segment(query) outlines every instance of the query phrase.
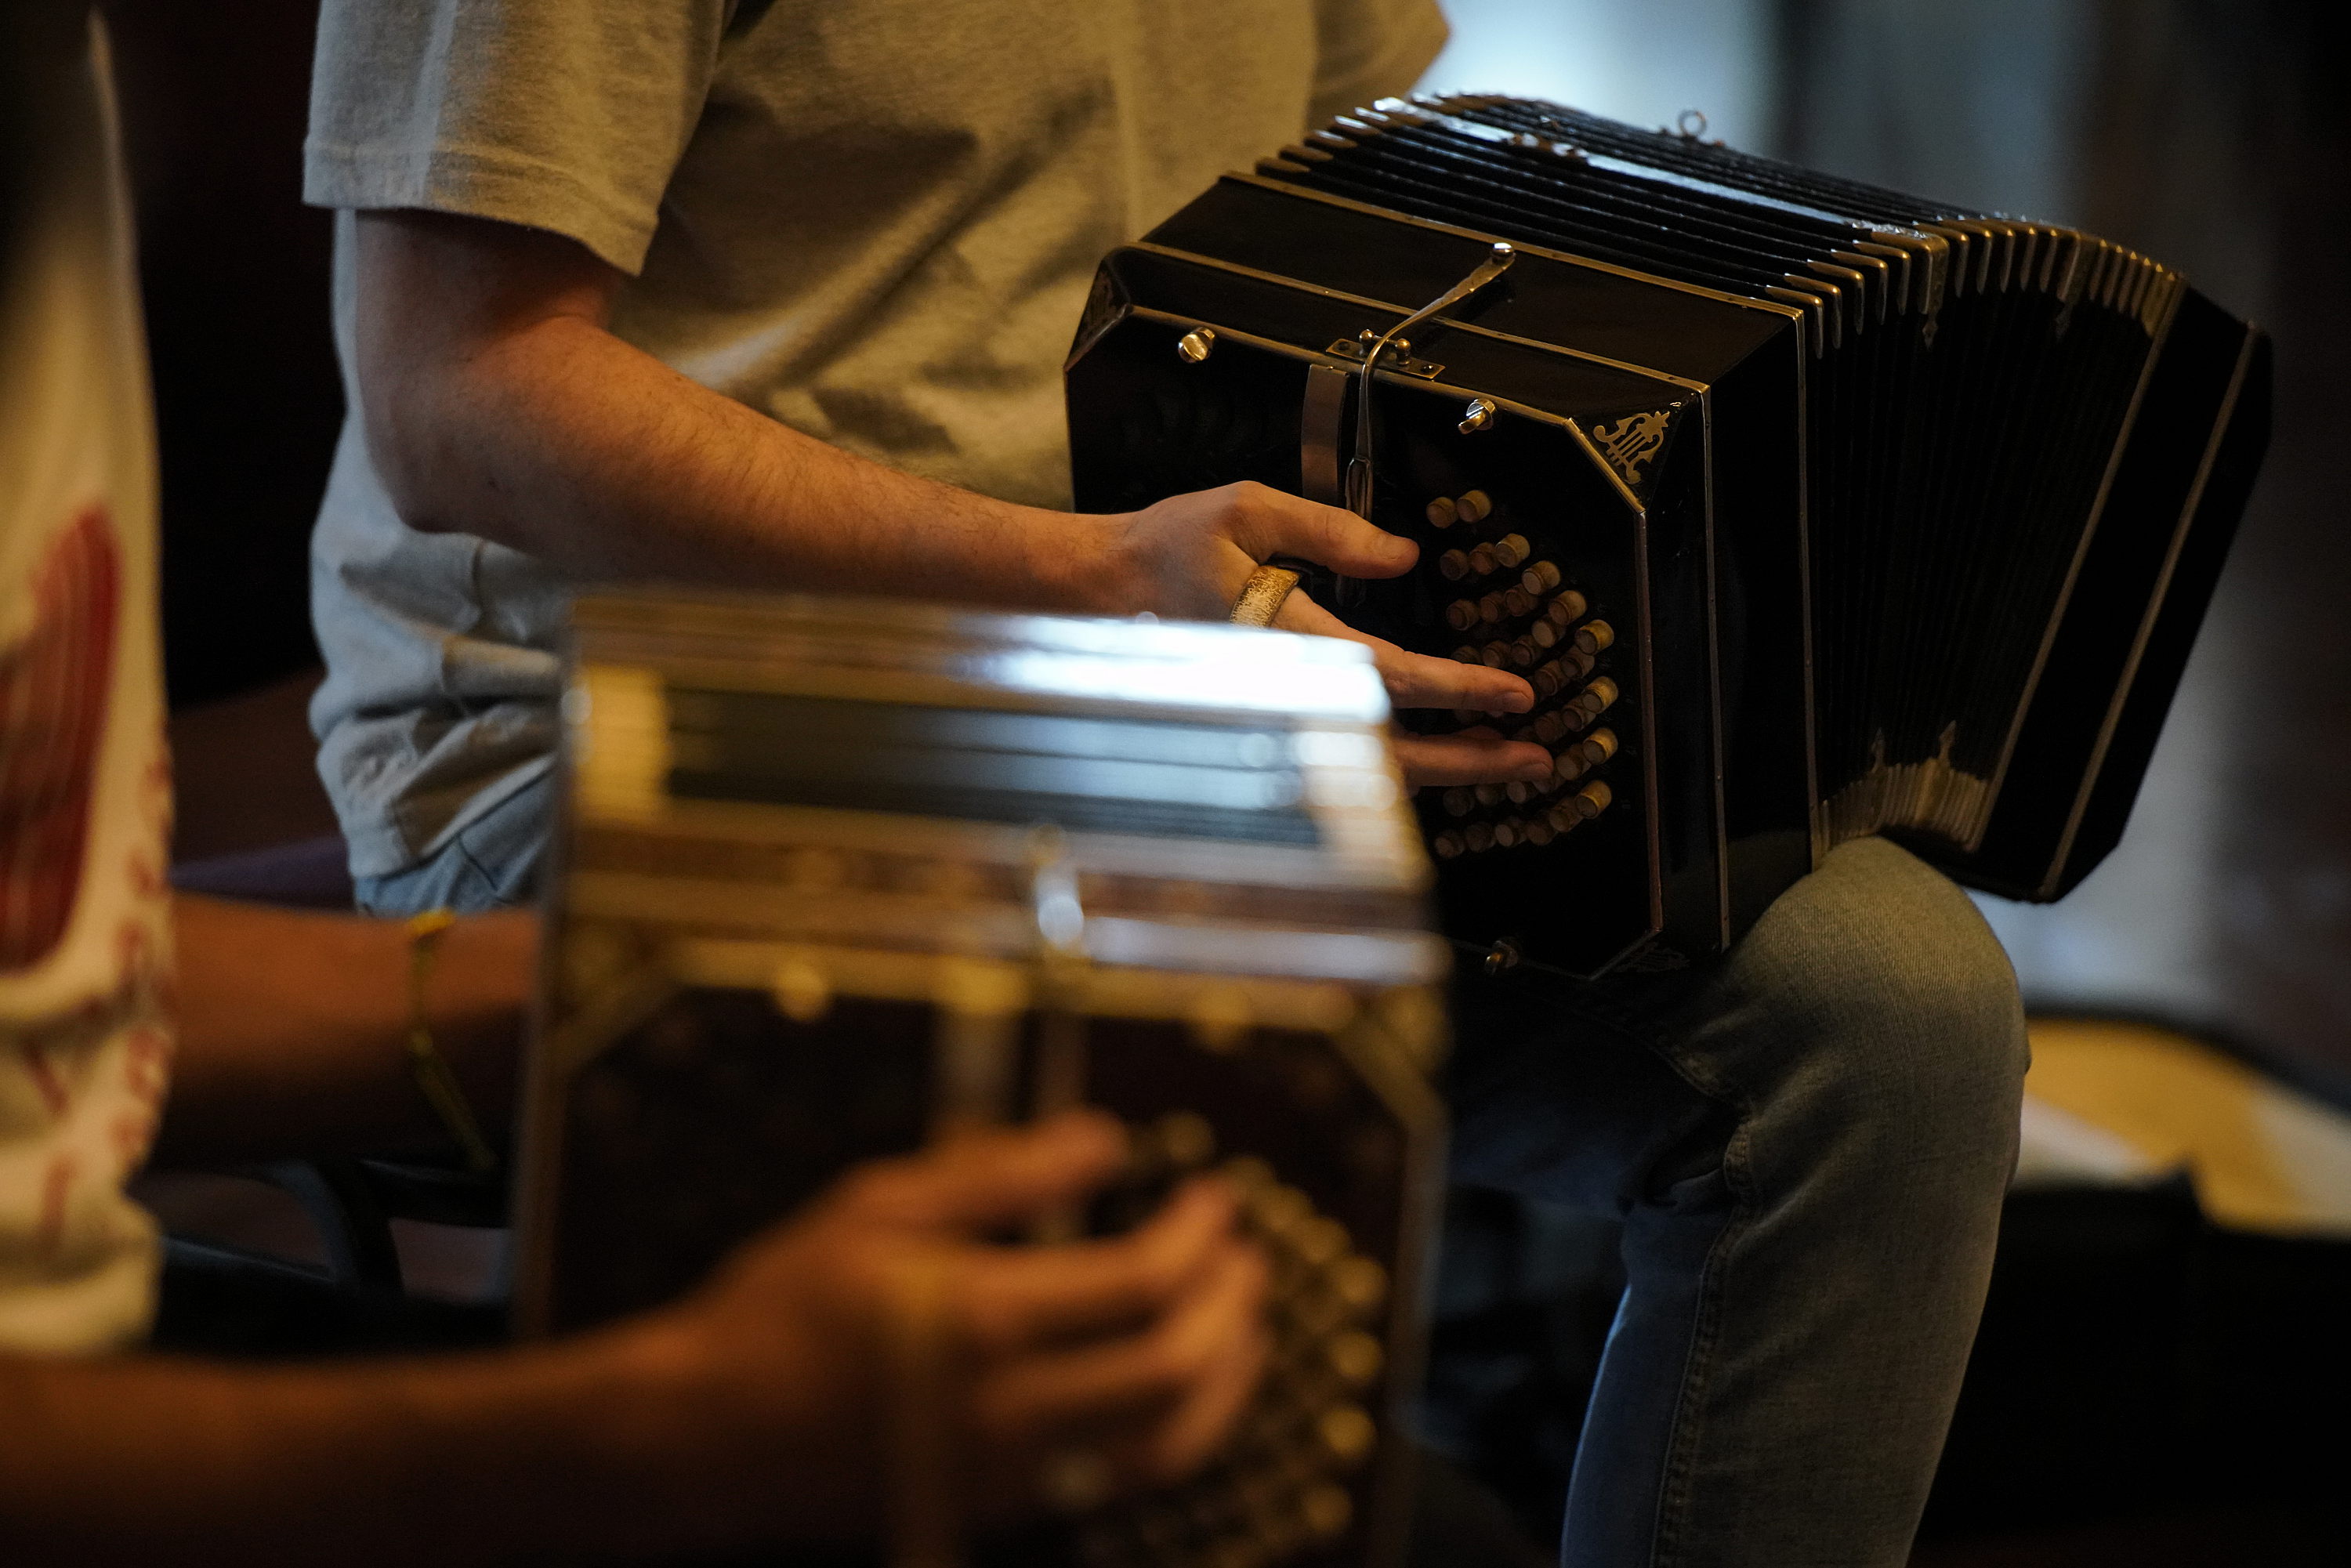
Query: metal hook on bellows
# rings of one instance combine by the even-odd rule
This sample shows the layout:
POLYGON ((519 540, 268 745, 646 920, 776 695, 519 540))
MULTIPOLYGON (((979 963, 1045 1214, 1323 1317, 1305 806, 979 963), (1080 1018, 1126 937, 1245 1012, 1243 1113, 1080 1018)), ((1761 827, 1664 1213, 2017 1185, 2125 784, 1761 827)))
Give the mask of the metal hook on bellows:
POLYGON ((1500 276, 1517 260, 1517 251, 1509 242, 1495 242, 1486 260, 1449 289, 1365 346, 1359 375, 1354 449, 1345 475, 1346 507, 1368 520, 1371 514, 1374 483, 1374 423, 1372 395, 1375 368, 1395 344, 1430 318, 1464 301, 1500 276))

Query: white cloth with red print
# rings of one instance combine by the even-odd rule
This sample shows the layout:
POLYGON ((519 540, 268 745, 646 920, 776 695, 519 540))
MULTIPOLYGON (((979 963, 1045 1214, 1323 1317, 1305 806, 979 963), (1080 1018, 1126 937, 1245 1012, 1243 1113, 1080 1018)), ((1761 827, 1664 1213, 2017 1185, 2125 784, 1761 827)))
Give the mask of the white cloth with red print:
POLYGON ((164 883, 171 788, 160 692, 153 454, 143 346, 102 39, 94 30, 90 60, 26 145, 0 151, 29 158, 37 186, 0 237, 0 1350, 70 1354, 107 1349, 141 1337, 152 1314, 157 1250, 153 1224, 122 1190, 151 1143, 171 1058, 169 910, 164 883))

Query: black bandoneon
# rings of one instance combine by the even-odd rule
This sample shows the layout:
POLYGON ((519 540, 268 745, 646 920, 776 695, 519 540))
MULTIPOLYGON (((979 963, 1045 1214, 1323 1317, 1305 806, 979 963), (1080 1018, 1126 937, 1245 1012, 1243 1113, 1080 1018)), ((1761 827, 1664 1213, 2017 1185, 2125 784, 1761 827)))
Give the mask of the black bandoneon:
POLYGON ((1554 751, 1550 783, 1424 793, 1447 931, 1492 953, 1590 975, 1624 963, 1667 967, 1722 948, 1834 843, 1872 831, 1896 836, 1967 883, 2012 896, 2053 900, 2079 882, 2118 840, 2267 440, 2267 340, 2147 258, 2072 229, 1961 211, 1539 102, 1468 97, 1383 102, 1224 181, 1102 267, 1069 362, 1069 404, 1077 504, 1105 512, 1249 479, 1353 508, 1422 546, 1421 565, 1397 581, 1309 583, 1353 622, 1412 649, 1519 670, 1537 686, 1536 713, 1499 722, 1554 751))

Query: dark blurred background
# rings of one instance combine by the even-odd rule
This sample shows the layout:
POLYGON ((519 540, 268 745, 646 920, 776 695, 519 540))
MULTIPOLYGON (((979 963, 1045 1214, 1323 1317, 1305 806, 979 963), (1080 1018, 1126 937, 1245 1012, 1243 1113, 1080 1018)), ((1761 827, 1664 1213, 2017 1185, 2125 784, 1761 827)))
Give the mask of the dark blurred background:
MULTIPOLYGON (((2351 8, 2330 0, 1446 0, 1457 38, 1423 86, 1534 93, 1650 126, 1700 110, 1711 137, 1970 206, 2080 225, 2164 259, 2277 338, 2278 419, 2272 454, 2127 838, 2079 893, 2050 909, 1984 902, 2041 1019, 2028 1153, 1991 1303, 1920 1563, 2344 1563, 2351 1329, 2351 540, 2341 498, 2351 490, 2346 134, 2336 108, 2351 57, 2351 8)), ((317 659, 307 624, 306 538, 342 411, 328 328, 328 218, 298 205, 299 156, 315 0, 247 0, 227 6, 110 0, 140 219, 162 448, 166 643, 181 779, 179 855, 203 861, 332 831, 300 719, 317 659)), ((1486 1193, 1458 1200, 1429 1421, 1432 1435, 1505 1494, 1537 1540, 1552 1529, 1584 1385, 1615 1300, 1609 1230, 1486 1193)))
POLYGON ((100 5, 110 26, 137 214, 160 442, 166 673, 179 768, 177 851, 180 859, 205 859, 334 831, 334 821, 309 767, 310 745, 301 714, 319 661, 308 618, 308 536, 341 419, 343 402, 328 318, 329 216, 300 205, 300 158, 317 0, 247 0, 219 6, 130 0, 100 5))

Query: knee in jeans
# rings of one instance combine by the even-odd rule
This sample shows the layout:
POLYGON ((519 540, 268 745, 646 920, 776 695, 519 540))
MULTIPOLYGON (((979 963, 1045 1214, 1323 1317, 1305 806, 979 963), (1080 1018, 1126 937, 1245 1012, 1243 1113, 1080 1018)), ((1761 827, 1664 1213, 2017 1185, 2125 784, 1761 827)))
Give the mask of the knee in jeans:
POLYGON ((1856 1112, 1896 1141, 1952 1152, 1975 1148, 1995 1162, 2011 1156, 2026 1056, 2023 1023, 2012 967, 1981 915, 1958 887, 1897 846, 1874 838, 1839 847, 1820 872, 1797 889, 1756 928, 1771 947, 1773 1007, 1787 1013, 1796 1038, 1836 1042, 1828 1059, 1803 1070, 1834 1074, 1837 1093, 1853 1095, 1856 1112))

